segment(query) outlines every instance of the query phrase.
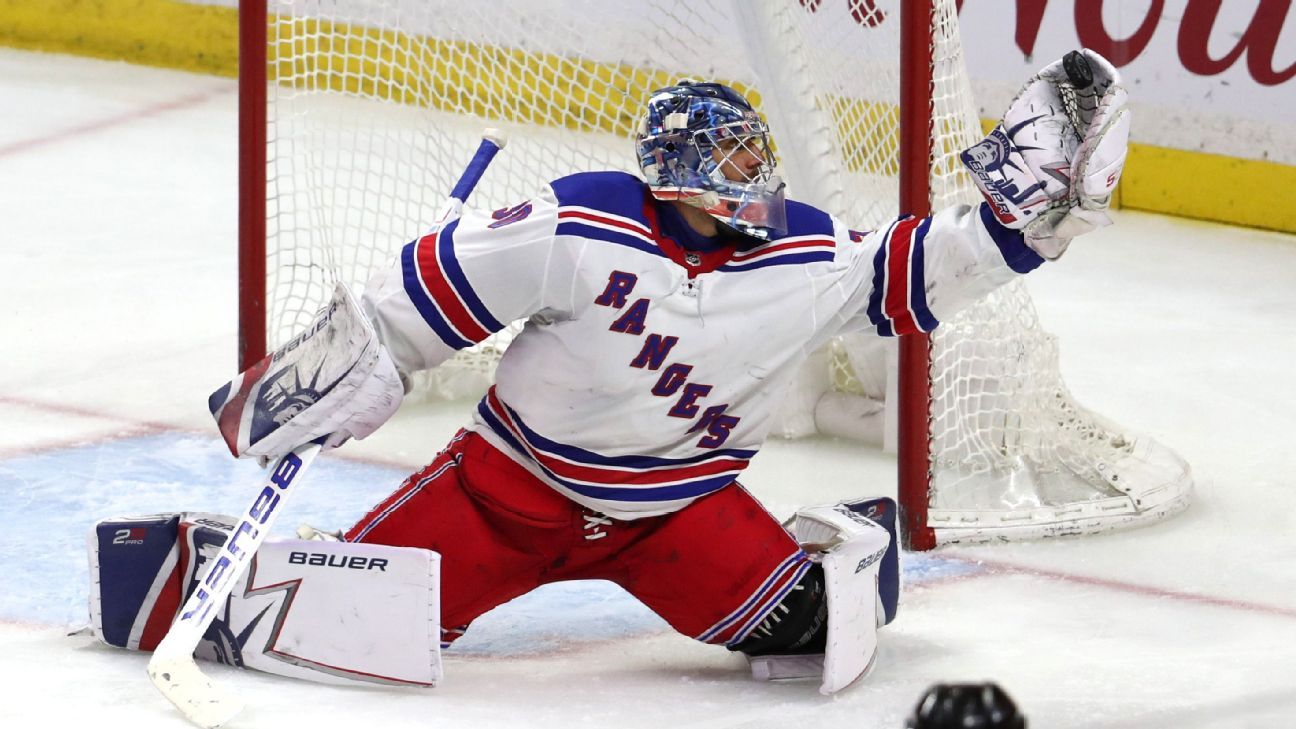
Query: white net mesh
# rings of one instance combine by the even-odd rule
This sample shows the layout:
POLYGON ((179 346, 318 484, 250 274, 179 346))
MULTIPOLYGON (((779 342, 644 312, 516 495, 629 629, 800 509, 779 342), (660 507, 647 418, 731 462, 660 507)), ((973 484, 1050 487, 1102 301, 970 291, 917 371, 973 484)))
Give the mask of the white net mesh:
MULTIPOLYGON (((268 22, 268 310, 271 345, 283 342, 306 325, 337 279, 360 285, 407 242, 427 229, 486 126, 503 127, 510 138, 468 204, 490 210, 523 201, 550 179, 585 169, 635 170, 631 131, 647 92, 685 77, 723 81, 740 89, 769 116, 790 195, 824 207, 858 229, 870 229, 897 214, 899 0, 828 2, 817 0, 650 0, 633 4, 580 0, 479 0, 469 3, 416 0, 271 0, 268 22)), ((933 524, 957 526, 968 534, 1000 533, 1007 522, 1050 531, 1056 513, 1124 500, 1133 516, 1149 513, 1111 473, 1147 442, 1119 433, 1076 405, 1059 380, 1054 343, 1040 328, 1024 289, 1013 285, 947 325, 933 339, 933 524)), ((939 0, 935 29, 933 208, 977 200, 954 155, 981 135, 962 61, 953 1, 939 0)), ((504 332, 423 378, 422 390, 447 398, 483 391, 512 332, 504 332)), ((827 357, 837 390, 860 392, 859 380, 843 356, 827 357)), ((1172 487, 1160 503, 1168 511, 1183 492, 1172 487)), ((1174 474, 1144 478, 1163 487, 1174 474)))

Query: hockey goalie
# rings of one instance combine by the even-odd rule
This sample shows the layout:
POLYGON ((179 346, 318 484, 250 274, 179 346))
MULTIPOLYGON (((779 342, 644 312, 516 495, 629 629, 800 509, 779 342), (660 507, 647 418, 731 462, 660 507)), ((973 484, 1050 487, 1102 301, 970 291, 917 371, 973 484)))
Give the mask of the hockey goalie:
MULTIPOLYGON (((747 655, 757 678, 812 677, 827 695, 857 682, 875 663, 879 629, 897 617, 899 590, 894 502, 880 497, 803 508, 784 526, 744 489, 738 477, 766 439, 783 392, 808 354, 845 331, 897 336, 932 330, 969 302, 1063 254, 1073 238, 1109 222, 1106 211, 1124 162, 1129 116, 1116 70, 1100 56, 1085 50, 1050 65, 1026 84, 992 133, 962 155, 986 202, 897 219, 874 232, 860 233, 818 209, 786 198, 762 115, 732 87, 688 81, 657 90, 646 99, 636 141, 642 177, 615 172, 580 173, 554 180, 531 199, 494 212, 467 211, 406 245, 356 300, 343 286, 310 329, 213 395, 210 406, 235 456, 272 459, 308 441, 332 447, 375 432, 401 403, 405 375, 431 368, 518 318, 528 322, 499 362, 495 383, 445 449, 343 533, 265 543, 219 613, 199 654, 252 668, 311 679, 431 685, 441 676, 440 654, 483 613, 546 582, 597 578, 618 584, 685 636, 747 655)), ((142 651, 155 646, 203 571, 204 558, 231 533, 231 521, 218 516, 179 513, 102 521, 91 538, 96 634, 107 643, 142 651)))

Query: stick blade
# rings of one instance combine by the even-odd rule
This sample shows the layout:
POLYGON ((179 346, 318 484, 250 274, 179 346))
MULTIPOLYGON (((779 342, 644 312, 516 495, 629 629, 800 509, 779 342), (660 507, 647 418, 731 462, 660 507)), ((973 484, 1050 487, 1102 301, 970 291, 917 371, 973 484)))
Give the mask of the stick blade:
POLYGON ((166 658, 155 654, 148 664, 148 673, 151 680, 158 689, 185 717, 198 726, 210 729, 224 725, 236 716, 243 708, 242 702, 203 674, 191 657, 166 658))

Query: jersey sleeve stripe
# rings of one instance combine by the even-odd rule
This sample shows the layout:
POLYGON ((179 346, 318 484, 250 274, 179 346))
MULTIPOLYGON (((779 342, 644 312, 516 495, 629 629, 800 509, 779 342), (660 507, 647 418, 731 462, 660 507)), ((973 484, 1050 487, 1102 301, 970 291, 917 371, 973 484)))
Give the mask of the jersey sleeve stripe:
POLYGON ((578 218, 624 229, 633 234, 637 234, 651 240, 651 229, 639 221, 629 218, 612 214, 604 211, 578 206, 564 206, 559 209, 559 218, 578 218))
POLYGON ((401 254, 403 283, 405 292, 424 321, 446 345, 456 350, 471 346, 473 342, 463 337, 453 328, 443 315, 432 295, 425 286, 424 277, 420 274, 418 248, 428 237, 406 244, 401 254))
POLYGON ((931 225, 931 217, 923 219, 914 232, 911 254, 910 278, 910 309, 920 331, 930 332, 940 324, 928 307, 926 296, 927 288, 925 278, 925 240, 931 225))
POLYGON ((873 289, 868 303, 868 315, 877 328, 878 333, 886 336, 931 331, 939 324, 927 306, 925 293, 924 248, 925 238, 930 226, 930 218, 910 218, 900 220, 891 226, 884 235, 874 261, 873 289))
MULTIPOLYGON (((460 329, 474 341, 480 341, 491 333, 504 329, 504 324, 497 320, 479 298, 461 267, 455 253, 454 237, 460 221, 454 221, 447 226, 436 245, 437 259, 461 306, 466 306, 471 315, 462 319, 465 328, 460 329), (477 337, 478 331, 486 331, 485 336, 477 337)), ((458 310, 451 307, 451 311, 455 311, 457 316, 458 310)), ((461 320, 455 319, 456 325, 461 320)))
POLYGON ((908 334, 920 330, 910 308, 910 286, 912 282, 911 267, 913 263, 912 254, 914 247, 914 233, 920 221, 914 217, 898 224, 884 243, 889 249, 887 254, 886 281, 883 303, 884 313, 891 322, 893 330, 898 334, 908 334))
POLYGON ((887 282, 886 273, 888 269, 887 260, 889 249, 887 244, 896 228, 903 221, 897 220, 890 225, 881 235, 881 242, 873 258, 873 276, 871 280, 871 289, 866 310, 869 319, 875 326, 879 334, 885 336, 895 336, 890 320, 884 315, 883 303, 887 282))
POLYGON ((1032 271, 1044 262, 1044 258, 1024 243, 1024 235, 1019 231, 1004 227, 994 216, 989 205, 983 202, 980 206, 979 215, 983 226, 987 231, 998 248, 1006 263, 1013 271, 1022 274, 1032 271))

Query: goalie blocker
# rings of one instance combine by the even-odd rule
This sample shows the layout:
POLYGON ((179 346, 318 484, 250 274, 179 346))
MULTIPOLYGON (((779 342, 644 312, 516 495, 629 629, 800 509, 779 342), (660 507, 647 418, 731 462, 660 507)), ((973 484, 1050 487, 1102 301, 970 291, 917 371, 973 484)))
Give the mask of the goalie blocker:
MULTIPOLYGON (((431 687, 441 678, 439 639, 439 554, 423 549, 340 542, 285 540, 265 542, 206 632, 195 653, 198 658, 279 675, 333 684, 377 684, 431 687)), ((104 643, 133 650, 152 651, 165 635, 180 606, 197 585, 206 561, 218 552, 235 521, 230 517, 198 512, 104 519, 91 530, 88 542, 91 576, 90 606, 93 635, 104 643)))

